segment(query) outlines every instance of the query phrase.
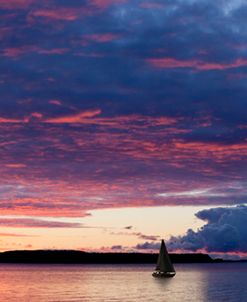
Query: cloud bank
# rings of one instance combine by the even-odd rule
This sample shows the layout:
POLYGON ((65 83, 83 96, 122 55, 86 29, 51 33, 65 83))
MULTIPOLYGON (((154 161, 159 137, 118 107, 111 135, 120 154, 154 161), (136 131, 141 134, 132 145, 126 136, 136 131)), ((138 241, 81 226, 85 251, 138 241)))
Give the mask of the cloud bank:
POLYGON ((170 251, 182 250, 183 251, 192 251, 194 252, 203 250, 209 253, 247 253, 247 241, 246 243, 247 233, 246 225, 247 217, 247 206, 243 205, 240 205, 235 207, 222 207, 199 211, 196 215, 196 217, 207 222, 205 225, 196 231, 189 229, 185 236, 171 237, 167 244, 170 251))

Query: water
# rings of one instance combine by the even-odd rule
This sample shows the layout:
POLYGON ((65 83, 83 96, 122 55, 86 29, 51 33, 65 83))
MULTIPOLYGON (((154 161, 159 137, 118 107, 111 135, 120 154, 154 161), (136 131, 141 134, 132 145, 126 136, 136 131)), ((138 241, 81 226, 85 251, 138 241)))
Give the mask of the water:
POLYGON ((220 264, 184 264, 176 265, 177 275, 171 279, 156 279, 151 276, 153 266, 147 265, 130 265, 124 266, 112 265, 82 265, 76 266, 54 265, 0 265, 0 301, 33 302, 62 301, 75 302, 108 302, 127 301, 150 302, 154 301, 167 302, 182 302, 186 301, 197 302, 204 301, 227 302, 231 302, 247 301, 247 263, 222 263, 220 264))

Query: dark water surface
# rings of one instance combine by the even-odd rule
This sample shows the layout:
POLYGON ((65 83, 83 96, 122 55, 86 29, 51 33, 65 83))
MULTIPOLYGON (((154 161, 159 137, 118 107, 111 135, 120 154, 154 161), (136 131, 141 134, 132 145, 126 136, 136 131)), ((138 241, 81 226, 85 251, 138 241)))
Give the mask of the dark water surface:
POLYGON ((151 275, 154 266, 146 265, 79 265, 75 266, 69 265, 0 265, 0 301, 18 302, 29 301, 35 302, 60 301, 104 302, 121 301, 161 301, 182 302, 187 301, 198 302, 202 301, 231 302, 247 301, 247 263, 224 263, 219 264, 176 264, 177 275, 171 279, 155 279, 151 275))

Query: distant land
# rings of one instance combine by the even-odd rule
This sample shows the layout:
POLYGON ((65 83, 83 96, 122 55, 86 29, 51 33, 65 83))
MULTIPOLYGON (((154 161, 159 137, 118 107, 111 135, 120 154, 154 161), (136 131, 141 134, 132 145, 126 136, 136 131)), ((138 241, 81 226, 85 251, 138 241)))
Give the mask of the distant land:
MULTIPOLYGON (((27 250, 19 251, 9 251, 0 253, 0 263, 9 263, 44 264, 155 264, 157 261, 158 254, 142 253, 91 253, 82 251, 72 250, 33 250, 31 251, 27 250)), ((171 259, 173 263, 206 263, 231 262, 220 259, 212 259, 208 254, 194 253, 192 254, 170 254, 171 259)))

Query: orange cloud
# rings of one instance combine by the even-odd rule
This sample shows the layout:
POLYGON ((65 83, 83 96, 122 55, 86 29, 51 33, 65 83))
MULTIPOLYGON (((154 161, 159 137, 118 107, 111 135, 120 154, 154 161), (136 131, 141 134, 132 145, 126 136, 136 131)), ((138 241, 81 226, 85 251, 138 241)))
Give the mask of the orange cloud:
POLYGON ((27 117, 17 119, 13 118, 6 118, 0 117, 0 123, 27 123, 35 121, 40 121, 43 117, 44 116, 40 113, 38 112, 34 112, 30 114, 28 115, 30 116, 25 116, 27 117))
POLYGON ((96 109, 94 110, 89 110, 78 113, 77 114, 60 117, 47 119, 44 121, 47 123, 83 123, 84 119, 86 119, 94 117, 101 114, 101 110, 100 109, 96 109))
MULTIPOLYGON (((42 113, 36 112, 32 113, 28 116, 23 118, 16 119, 10 118, 0 118, 0 123, 27 123, 35 121, 37 122, 59 124, 76 123, 92 125, 99 125, 107 127, 115 127, 120 129, 124 129, 128 125, 129 128, 141 129, 146 127, 163 126, 170 126, 176 124, 178 121, 178 119, 171 117, 164 116, 156 117, 147 116, 139 115, 128 115, 109 117, 97 117, 102 113, 101 109, 92 109, 73 114, 59 117, 45 118, 42 113)), ((48 103, 61 106, 59 105, 63 104, 57 100, 52 100, 48 103)))
POLYGON ((22 234, 8 233, 0 233, 0 237, 37 237, 37 235, 30 235, 22 234))
MULTIPOLYGON (((106 117, 98 117, 92 116, 92 118, 91 119, 89 115, 87 119, 81 119, 81 123, 89 124, 94 125, 99 125, 107 127, 112 127, 120 129, 125 129, 128 124, 128 128, 138 129, 138 128, 142 129, 148 126, 167 126, 172 125, 177 123, 177 119, 170 117, 162 116, 164 117, 154 117, 139 115, 122 115, 124 116, 106 117)), ((63 117, 67 120, 68 117, 63 117)), ((54 118, 56 120, 61 118, 54 118)))

